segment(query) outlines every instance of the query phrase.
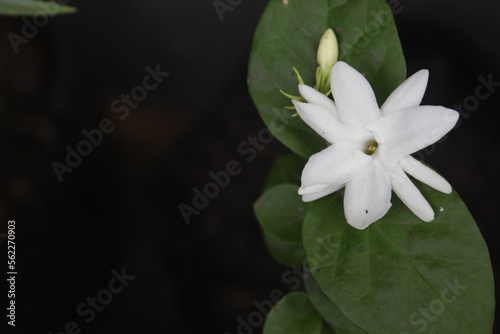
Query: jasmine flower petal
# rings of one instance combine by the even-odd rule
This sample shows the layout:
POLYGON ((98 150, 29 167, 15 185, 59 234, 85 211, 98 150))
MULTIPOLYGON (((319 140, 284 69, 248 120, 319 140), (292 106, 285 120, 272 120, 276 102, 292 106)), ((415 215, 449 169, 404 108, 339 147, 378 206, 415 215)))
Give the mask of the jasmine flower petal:
POLYGON ((430 186, 435 189, 444 193, 449 194, 452 192, 452 188, 450 184, 441 176, 433 170, 411 156, 407 156, 407 157, 401 160, 401 166, 405 172, 411 175, 420 181, 430 186))
POLYGON ((323 192, 328 189, 332 187, 336 187, 338 185, 321 184, 315 184, 313 185, 305 186, 305 185, 300 187, 298 191, 299 195, 308 195, 315 194, 321 192, 323 192))
POLYGON ((321 136, 330 143, 343 142, 348 141, 353 142, 357 141, 360 136, 359 131, 355 131, 338 121, 333 115, 320 105, 309 103, 305 103, 294 101, 292 101, 296 109, 302 120, 321 136))
POLYGON ((373 133, 377 142, 391 147, 394 151, 398 152, 400 158, 404 157, 428 146, 433 144, 438 141, 455 126, 459 116, 458 112, 453 110, 438 106, 421 106, 411 108, 388 114, 365 126, 365 128, 373 133))
POLYGON ((386 115, 393 112, 413 107, 418 107, 421 103, 427 86, 429 75, 428 70, 421 70, 416 73, 403 82, 387 99, 381 108, 382 114, 386 115))
POLYGON ((332 94, 336 103, 339 114, 340 120, 345 125, 358 128, 376 119, 381 116, 381 112, 378 107, 375 95, 370 85, 363 75, 350 66, 343 62, 339 61, 334 66, 331 73, 331 82, 332 94))
POLYGON ((339 118, 337 108, 335 102, 329 98, 325 95, 319 92, 313 88, 303 84, 299 84, 299 91, 302 96, 307 102, 321 106, 333 116, 338 120, 339 118))
POLYGON ((344 208, 347 221, 350 225, 360 230, 364 229, 374 222, 383 217, 387 212, 391 206, 390 197, 391 199, 391 181, 389 175, 384 169, 379 161, 374 159, 371 164, 367 165, 357 178, 346 184, 344 199, 344 208))
POLYGON ((418 189, 411 181, 401 169, 397 174, 391 174, 392 188, 396 194, 401 200, 417 217, 426 222, 431 222, 434 218, 434 211, 418 189))
POLYGON ((330 186, 326 186, 321 190, 313 193, 307 194, 302 195, 302 200, 305 202, 310 202, 323 197, 331 194, 339 190, 345 186, 345 184, 338 184, 340 185, 330 186))
POLYGON ((299 190, 299 194, 303 195, 319 191, 315 189, 312 190, 307 188, 319 185, 339 185, 350 181, 358 175, 370 162, 371 158, 357 150, 353 151, 349 144, 333 144, 319 153, 315 154, 310 158, 303 171, 301 180, 302 186, 299 190))

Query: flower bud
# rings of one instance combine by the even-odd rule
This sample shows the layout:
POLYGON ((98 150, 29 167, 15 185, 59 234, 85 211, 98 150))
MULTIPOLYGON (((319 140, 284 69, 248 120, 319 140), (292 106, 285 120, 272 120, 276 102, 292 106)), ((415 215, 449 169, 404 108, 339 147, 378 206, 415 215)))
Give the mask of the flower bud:
POLYGON ((317 62, 321 67, 324 72, 328 71, 329 72, 338 59, 338 44, 337 39, 333 30, 329 28, 325 32, 322 37, 319 44, 317 56, 317 62))

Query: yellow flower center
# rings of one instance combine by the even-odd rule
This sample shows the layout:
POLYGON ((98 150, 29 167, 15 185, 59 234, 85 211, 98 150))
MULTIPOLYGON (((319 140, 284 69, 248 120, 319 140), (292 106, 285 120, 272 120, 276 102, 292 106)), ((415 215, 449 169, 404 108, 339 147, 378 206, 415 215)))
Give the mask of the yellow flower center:
POLYGON ((375 153, 377 149, 378 145, 379 144, 375 141, 370 141, 367 145, 366 149, 364 153, 368 155, 371 155, 375 153))

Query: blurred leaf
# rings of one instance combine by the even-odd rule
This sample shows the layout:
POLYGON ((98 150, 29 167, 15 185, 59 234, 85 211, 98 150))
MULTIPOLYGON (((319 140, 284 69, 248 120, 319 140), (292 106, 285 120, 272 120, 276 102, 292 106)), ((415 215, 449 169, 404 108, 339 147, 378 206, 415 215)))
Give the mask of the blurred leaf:
POLYGON ((494 290, 492 269, 486 245, 471 215, 457 194, 445 195, 415 181, 437 214, 433 222, 425 223, 416 218, 397 197, 393 196, 393 206, 384 218, 362 231, 357 230, 347 224, 343 211, 343 197, 339 192, 314 202, 310 204, 303 227, 304 244, 313 275, 324 294, 338 306, 343 315, 367 333, 491 333, 494 313, 494 290))
POLYGON ((298 264, 302 264, 305 258, 304 249, 302 243, 302 226, 307 207, 307 203, 302 202, 301 197, 297 192, 299 187, 296 185, 284 184, 272 188, 267 191, 258 199, 254 205, 254 210, 257 218, 264 232, 266 243, 272 255, 277 261, 286 265, 298 264))
POLYGON ((318 312, 328 324, 334 328, 336 334, 367 334, 367 332, 363 331, 344 316, 340 310, 322 291, 312 276, 310 276, 305 280, 306 290, 312 303, 318 312))
POLYGON ((316 311, 312 305, 307 294, 302 292, 292 292, 281 299, 269 313, 264 325, 263 334, 321 334, 323 325, 323 321, 320 315, 316 311))
POLYGON ((286 154, 278 157, 273 164, 268 176, 264 188, 264 192, 275 186, 282 184, 290 184, 301 185, 301 174, 304 167, 307 161, 304 159, 294 154, 286 154))
POLYGON ((320 334, 339 334, 333 330, 327 323, 323 321, 323 326, 321 331, 320 334))
POLYGON ((264 193, 257 201, 254 205, 254 209, 258 220, 264 230, 274 237, 287 242, 302 242, 302 225, 307 207, 307 203, 302 202, 301 196, 297 193, 299 186, 286 184, 274 187, 264 193))
POLYGON ((301 265, 304 263, 306 257, 304 247, 302 241, 298 242, 286 242, 274 237, 268 233, 263 229, 264 240, 270 253, 276 261, 286 266, 301 265))
POLYGON ((25 0, 0 0, 0 15, 19 16, 52 16, 64 14, 71 14, 76 12, 76 8, 65 5, 58 4, 57 2, 51 1, 25 0))
POLYGON ((399 39, 391 11, 384 0, 360 0, 356 1, 336 0, 298 0, 290 1, 286 4, 280 0, 272 0, 266 9, 256 30, 249 64, 249 90, 262 118, 275 137, 300 156, 306 158, 326 147, 326 142, 310 128, 298 117, 290 117, 296 111, 283 109, 291 105, 291 101, 280 93, 279 88, 293 95, 298 95, 298 81, 291 67, 296 67, 307 84, 313 87, 317 68, 316 53, 320 38, 327 28, 334 28, 340 47, 340 60, 346 61, 366 76, 372 84, 379 103, 384 102, 387 97, 406 77, 406 67, 399 39), (289 118, 283 118, 283 114, 288 114, 289 118), (277 121, 281 122, 280 126, 275 125, 277 121))

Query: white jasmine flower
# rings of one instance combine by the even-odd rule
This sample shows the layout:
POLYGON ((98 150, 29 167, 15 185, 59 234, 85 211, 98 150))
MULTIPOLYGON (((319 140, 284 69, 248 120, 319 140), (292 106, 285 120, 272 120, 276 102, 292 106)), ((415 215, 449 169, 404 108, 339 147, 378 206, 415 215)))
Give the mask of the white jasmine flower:
POLYGON ((420 106, 428 82, 428 70, 421 70, 402 83, 389 97, 383 106, 379 108, 372 88, 363 75, 344 62, 336 62, 331 73, 331 88, 335 102, 323 94, 308 86, 301 84, 298 89, 308 103, 293 101, 299 115, 307 124, 332 145, 320 152, 311 156, 302 173, 301 186, 299 193, 305 202, 313 201, 345 187, 344 202, 344 211, 348 223, 358 229, 363 229, 384 216, 390 208, 392 190, 414 214, 424 221, 428 222, 434 220, 434 211, 415 185, 411 181, 405 172, 443 193, 451 193, 451 186, 445 179, 410 155, 438 141, 453 128, 460 116, 457 111, 438 106, 420 106))

